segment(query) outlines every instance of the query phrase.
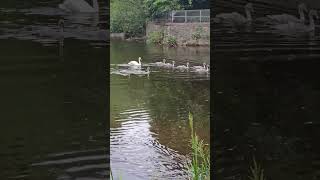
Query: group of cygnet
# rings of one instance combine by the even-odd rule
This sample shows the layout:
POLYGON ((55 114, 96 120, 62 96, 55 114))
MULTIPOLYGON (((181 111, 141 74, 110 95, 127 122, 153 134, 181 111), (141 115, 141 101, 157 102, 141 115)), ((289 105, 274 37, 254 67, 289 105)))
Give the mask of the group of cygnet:
MULTIPOLYGON (((186 65, 183 65, 175 66, 175 61, 172 61, 172 63, 166 63, 166 59, 163 59, 163 61, 152 63, 151 63, 147 65, 161 67, 166 68, 170 68, 185 71, 183 70, 188 70, 190 69, 194 71, 192 72, 198 72, 200 73, 205 72, 209 72, 209 66, 205 63, 203 63, 203 66, 195 66, 189 67, 189 62, 186 63, 186 65)), ((142 62, 141 64, 142 59, 140 56, 138 59, 138 63, 137 61, 131 61, 127 64, 131 67, 137 68, 141 68, 142 62)), ((147 72, 149 72, 149 68, 148 66, 147 72)))

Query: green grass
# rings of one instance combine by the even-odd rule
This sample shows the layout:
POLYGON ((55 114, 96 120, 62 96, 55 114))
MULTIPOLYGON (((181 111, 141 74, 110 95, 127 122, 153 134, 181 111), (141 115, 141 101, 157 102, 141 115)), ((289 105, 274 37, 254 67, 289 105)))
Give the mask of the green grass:
POLYGON ((193 120, 193 116, 189 111, 189 124, 191 131, 191 142, 192 154, 192 158, 190 163, 188 163, 188 169, 190 173, 190 178, 193 180, 209 180, 210 178, 210 156, 209 147, 205 145, 202 139, 201 141, 194 131, 193 120))
POLYGON ((253 164, 250 168, 250 173, 251 175, 249 176, 249 180, 266 180, 266 177, 265 177, 263 168, 256 162, 255 158, 253 158, 253 164))

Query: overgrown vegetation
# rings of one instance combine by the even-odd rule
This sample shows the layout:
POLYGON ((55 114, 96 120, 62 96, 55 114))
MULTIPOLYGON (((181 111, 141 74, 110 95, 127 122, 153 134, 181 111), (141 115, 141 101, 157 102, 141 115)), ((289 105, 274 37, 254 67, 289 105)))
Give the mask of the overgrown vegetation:
POLYGON ((258 164, 255 159, 254 157, 253 159, 253 164, 250 168, 250 171, 249 180, 266 180, 265 175, 264 177, 264 172, 263 168, 259 165, 258 164))
POLYGON ((148 43, 152 43, 154 44, 161 45, 163 44, 163 40, 164 36, 163 38, 164 34, 163 31, 154 31, 150 33, 147 40, 148 43))
POLYGON ((165 44, 170 47, 176 47, 177 46, 177 42, 176 37, 168 35, 166 36, 165 37, 165 44))
POLYGON ((210 155, 209 146, 208 146, 201 140, 199 138, 194 131, 193 120, 193 116, 189 111, 189 124, 191 131, 191 141, 192 155, 192 159, 190 163, 188 164, 188 168, 192 180, 209 180, 210 178, 210 155))
POLYGON ((147 42, 150 43, 158 45, 166 45, 170 47, 176 47, 177 45, 177 41, 176 37, 166 34, 162 31, 154 31, 150 33, 147 39, 147 42))
POLYGON ((110 15, 110 29, 112 33, 120 33, 124 32, 125 33, 129 36, 137 36, 143 34, 145 30, 145 24, 146 18, 145 9, 141 5, 143 2, 143 0, 112 0, 111 2, 110 15))
POLYGON ((192 34, 192 39, 197 40, 197 41, 202 38, 203 30, 203 28, 201 27, 197 27, 195 32, 193 33, 192 34))
POLYGON ((125 33, 129 36, 139 36, 144 35, 146 21, 159 17, 172 10, 177 10, 181 9, 190 8, 194 4, 198 5, 199 3, 202 4, 208 8, 208 0, 111 0, 110 3, 111 4, 110 9, 110 29, 111 33, 125 33))

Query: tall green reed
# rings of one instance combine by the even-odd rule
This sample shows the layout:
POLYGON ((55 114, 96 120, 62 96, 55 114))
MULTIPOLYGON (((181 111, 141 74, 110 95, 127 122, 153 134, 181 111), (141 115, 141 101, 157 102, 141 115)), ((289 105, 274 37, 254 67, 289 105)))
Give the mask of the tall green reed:
POLYGON ((205 146, 208 144, 204 144, 203 140, 200 140, 196 133, 194 131, 193 116, 189 111, 189 124, 191 131, 191 147, 192 151, 191 162, 188 163, 188 168, 192 180, 209 180, 210 178, 210 155, 209 146, 205 146))

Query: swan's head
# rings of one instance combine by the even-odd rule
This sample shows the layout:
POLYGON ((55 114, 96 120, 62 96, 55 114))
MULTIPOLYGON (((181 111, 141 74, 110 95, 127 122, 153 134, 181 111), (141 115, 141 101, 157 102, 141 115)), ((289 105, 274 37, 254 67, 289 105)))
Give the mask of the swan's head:
POLYGON ((307 12, 307 8, 305 4, 303 3, 299 4, 298 7, 299 11, 303 11, 307 12))
POLYGON ((248 3, 245 5, 245 9, 250 11, 253 12, 254 11, 253 6, 253 4, 252 3, 248 3))
POLYGON ((167 62, 166 61, 166 59, 163 59, 163 63, 167 62))
POLYGON ((63 33, 64 29, 64 21, 65 20, 61 19, 58 21, 58 25, 61 32, 62 31, 63 33))
POLYGON ((319 16, 317 11, 313 9, 309 11, 309 16, 312 17, 316 17, 314 18, 319 19, 319 16))
POLYGON ((142 58, 140 57, 138 58, 139 64, 141 62, 142 58))

